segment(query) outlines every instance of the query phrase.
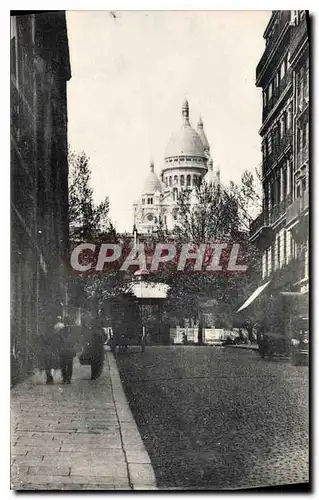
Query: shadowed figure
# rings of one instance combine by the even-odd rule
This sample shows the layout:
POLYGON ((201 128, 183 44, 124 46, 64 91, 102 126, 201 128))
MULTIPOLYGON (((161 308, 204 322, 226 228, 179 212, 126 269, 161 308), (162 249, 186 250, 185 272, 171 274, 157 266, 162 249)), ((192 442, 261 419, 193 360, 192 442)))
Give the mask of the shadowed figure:
POLYGON ((75 341, 72 329, 72 327, 68 324, 63 327, 59 332, 60 340, 60 347, 59 354, 60 366, 63 382, 64 383, 70 384, 71 382, 73 371, 73 358, 76 356, 75 341))
POLYGON ((105 354, 104 350, 105 334, 102 324, 101 320, 98 318, 92 322, 91 329, 91 380, 96 380, 102 374, 105 354))
POLYGON ((61 316, 58 316, 54 324, 49 324, 46 329, 43 333, 40 338, 40 350, 38 358, 38 366, 39 370, 44 370, 46 374, 46 384, 54 384, 53 371, 60 368, 60 358, 61 346, 60 333, 64 328, 64 324, 61 316))

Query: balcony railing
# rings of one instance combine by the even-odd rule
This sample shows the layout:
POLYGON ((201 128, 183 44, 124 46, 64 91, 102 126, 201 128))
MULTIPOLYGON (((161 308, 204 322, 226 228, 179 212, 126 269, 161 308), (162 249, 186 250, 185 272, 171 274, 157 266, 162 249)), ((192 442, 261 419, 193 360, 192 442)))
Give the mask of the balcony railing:
POLYGON ((278 16, 278 20, 272 36, 265 48, 265 49, 260 61, 257 66, 256 73, 257 80, 268 58, 272 52, 281 34, 286 27, 289 27, 290 17, 290 11, 279 11, 277 15, 278 16))
POLYGON ((309 191, 307 190, 305 191, 304 191, 302 196, 296 199, 287 207, 287 211, 286 222, 287 226, 293 222, 296 219, 308 208, 309 208, 309 191))
POLYGON ((292 200, 292 196, 290 192, 282 201, 271 208, 270 211, 263 211, 250 225, 250 238, 254 235, 263 227, 267 227, 272 225, 281 217, 286 213, 287 209, 291 204, 292 200))
POLYGON ((292 34, 290 49, 290 59, 292 59, 298 50, 298 49, 301 45, 301 44, 308 35, 308 34, 307 20, 305 16, 297 26, 293 27, 292 34))

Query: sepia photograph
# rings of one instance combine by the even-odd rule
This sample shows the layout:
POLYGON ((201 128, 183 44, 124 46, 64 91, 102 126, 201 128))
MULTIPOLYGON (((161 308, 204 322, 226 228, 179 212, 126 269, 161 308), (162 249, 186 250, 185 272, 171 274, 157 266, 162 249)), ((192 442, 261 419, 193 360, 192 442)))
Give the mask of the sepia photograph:
POLYGON ((10 481, 11 491, 124 491, 307 492, 311 491, 309 444, 309 360, 310 356, 309 307, 310 74, 311 16, 308 10, 51 10, 42 11, 10 11, 10 481))

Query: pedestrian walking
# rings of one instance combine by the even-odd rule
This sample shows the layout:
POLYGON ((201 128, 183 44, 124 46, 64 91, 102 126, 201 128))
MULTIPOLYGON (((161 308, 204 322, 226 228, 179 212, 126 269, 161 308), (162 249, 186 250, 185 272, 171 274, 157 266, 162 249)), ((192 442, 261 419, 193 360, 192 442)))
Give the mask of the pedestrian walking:
POLYGON ((60 338, 60 351, 59 355, 61 372, 63 383, 70 384, 71 382, 73 371, 73 359, 76 355, 75 342, 72 332, 72 327, 68 324, 59 332, 60 338))
POLYGON ((91 329, 91 380, 96 380, 102 374, 105 354, 104 350, 105 336, 101 321, 98 317, 92 324, 91 329))
POLYGON ((64 324, 61 316, 58 316, 53 324, 49 324, 41 336, 39 344, 40 346, 40 350, 38 358, 38 368, 45 371, 46 375, 46 384, 49 385, 54 383, 53 371, 60 368, 60 332, 64 329, 64 324))

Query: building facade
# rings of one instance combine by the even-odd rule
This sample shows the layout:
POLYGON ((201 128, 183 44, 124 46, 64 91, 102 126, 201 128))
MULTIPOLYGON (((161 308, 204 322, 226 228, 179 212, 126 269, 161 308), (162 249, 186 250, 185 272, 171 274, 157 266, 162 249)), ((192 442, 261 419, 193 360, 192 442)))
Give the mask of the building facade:
POLYGON ((200 179, 204 177, 207 182, 219 182, 219 171, 214 172, 209 143, 205 134, 202 118, 200 118, 197 126, 197 130, 193 129, 190 123, 188 102, 186 99, 182 107, 182 127, 172 135, 168 143, 160 176, 156 175, 153 162, 151 163, 150 170, 143 187, 140 199, 133 204, 134 224, 139 234, 151 234, 161 228, 168 231, 172 231, 178 222, 178 198, 181 190, 193 190, 200 179))
POLYGON ((66 261, 68 254, 68 174, 67 145, 67 99, 66 88, 70 75, 70 67, 65 12, 16 16, 11 17, 11 363, 12 382, 32 371, 36 360, 39 335, 44 334, 47 327, 57 314, 62 314, 67 304, 67 282, 66 261))
POLYGON ((262 251, 262 279, 269 280, 276 273, 287 271, 287 282, 284 286, 292 291, 308 292, 308 233, 309 183, 309 64, 308 17, 306 11, 273 11, 269 22, 264 33, 266 47, 256 70, 256 85, 262 89, 263 98, 262 121, 260 132, 262 144, 262 169, 263 211, 252 224, 250 230, 250 238, 262 251))

